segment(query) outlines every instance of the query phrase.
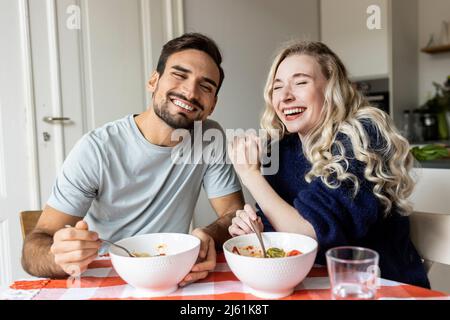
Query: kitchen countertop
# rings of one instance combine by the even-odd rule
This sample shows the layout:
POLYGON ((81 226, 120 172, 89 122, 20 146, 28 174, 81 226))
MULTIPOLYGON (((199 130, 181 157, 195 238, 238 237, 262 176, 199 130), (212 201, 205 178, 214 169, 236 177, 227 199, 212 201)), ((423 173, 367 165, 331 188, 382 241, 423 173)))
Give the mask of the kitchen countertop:
POLYGON ((450 169, 450 159, 446 158, 448 159, 442 159, 426 161, 421 161, 413 167, 418 168, 422 168, 441 169, 450 169))

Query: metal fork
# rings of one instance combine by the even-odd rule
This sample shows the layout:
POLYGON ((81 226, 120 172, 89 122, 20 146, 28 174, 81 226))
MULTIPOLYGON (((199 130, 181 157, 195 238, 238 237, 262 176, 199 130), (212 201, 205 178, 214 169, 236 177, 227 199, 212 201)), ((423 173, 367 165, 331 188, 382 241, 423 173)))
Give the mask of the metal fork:
POLYGON ((249 219, 251 226, 251 227, 255 233, 258 239, 262 249, 263 253, 263 257, 266 258, 267 258, 266 250, 263 242, 261 234, 254 221, 250 218, 249 219))

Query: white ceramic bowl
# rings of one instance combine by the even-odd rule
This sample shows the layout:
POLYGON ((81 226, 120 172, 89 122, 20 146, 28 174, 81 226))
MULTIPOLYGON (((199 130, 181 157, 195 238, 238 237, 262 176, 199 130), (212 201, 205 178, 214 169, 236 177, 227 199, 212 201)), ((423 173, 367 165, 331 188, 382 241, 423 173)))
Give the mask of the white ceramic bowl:
POLYGON ((231 270, 239 280, 248 286, 252 294, 258 297, 268 299, 275 299, 284 297, 293 293, 295 287, 304 279, 311 269, 314 263, 317 251, 318 243, 313 239, 306 236, 292 233, 272 232, 262 232, 262 236, 266 250, 271 247, 281 248, 287 252, 291 250, 299 250, 302 254, 295 256, 280 258, 258 258, 240 255, 236 254, 232 252, 233 247, 244 247, 250 245, 260 248, 257 238, 255 234, 249 234, 235 237, 225 242, 223 248, 226 260, 231 270))
POLYGON ((162 296, 167 295, 177 290, 179 282, 188 274, 195 263, 199 253, 200 247, 200 240, 196 237, 191 235, 178 233, 155 233, 136 236, 118 241, 116 244, 121 245, 131 251, 142 253, 144 252, 149 254, 154 257, 128 257, 126 253, 119 248, 110 245, 109 252, 113 267, 121 278, 129 284, 138 289, 145 291, 146 296, 162 296), (162 252, 157 248, 162 245, 164 246, 162 250, 167 255, 161 256, 155 256, 162 252))

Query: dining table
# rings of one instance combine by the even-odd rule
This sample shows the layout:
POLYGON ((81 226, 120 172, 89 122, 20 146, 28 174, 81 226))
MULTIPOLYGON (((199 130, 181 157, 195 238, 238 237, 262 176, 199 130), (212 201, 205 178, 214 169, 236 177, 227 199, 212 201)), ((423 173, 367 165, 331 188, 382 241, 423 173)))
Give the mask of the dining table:
MULTIPOLYGON (((249 287, 242 283, 233 273, 228 266, 223 253, 218 253, 216 267, 206 278, 183 287, 179 287, 176 291, 166 296, 158 297, 151 297, 144 291, 135 288, 125 282, 115 271, 108 255, 100 256, 89 265, 87 270, 78 277, 70 277, 66 279, 56 279, 31 277, 13 282, 3 293, 2 299, 7 300, 263 300, 251 294, 249 287)), ((450 300, 450 294, 380 278, 375 300, 395 300, 399 299, 414 300, 450 300)), ((330 289, 330 283, 326 266, 314 265, 305 279, 297 286, 292 294, 280 300, 332 300, 330 289)))

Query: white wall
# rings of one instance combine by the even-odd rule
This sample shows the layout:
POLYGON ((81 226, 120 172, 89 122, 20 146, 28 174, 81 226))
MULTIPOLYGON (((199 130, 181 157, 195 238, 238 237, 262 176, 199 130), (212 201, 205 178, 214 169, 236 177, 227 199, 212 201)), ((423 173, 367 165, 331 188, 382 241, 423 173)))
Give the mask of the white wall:
MULTIPOLYGON (((286 41, 300 38, 310 40, 319 40, 319 5, 318 0, 208 0, 184 0, 184 6, 185 32, 201 32, 213 38, 218 44, 223 54, 225 75, 225 81, 220 93, 218 104, 212 118, 220 122, 224 128, 259 128, 259 119, 264 107, 263 89, 268 71, 276 51, 280 44, 286 41)), ((197 206, 195 218, 195 225, 204 225, 213 221, 216 217, 209 205, 204 193, 202 192, 197 206)), ((254 203, 250 196, 246 193, 247 202, 254 203)))
MULTIPOLYGON (((450 52, 431 55, 421 52, 419 55, 419 106, 426 102, 428 93, 434 95, 435 90, 431 82, 435 81, 442 84, 450 73, 450 52)), ((419 50, 427 45, 430 35, 435 33, 435 39, 437 40, 440 33, 442 20, 445 20, 450 23, 450 0, 419 0, 419 50)))

